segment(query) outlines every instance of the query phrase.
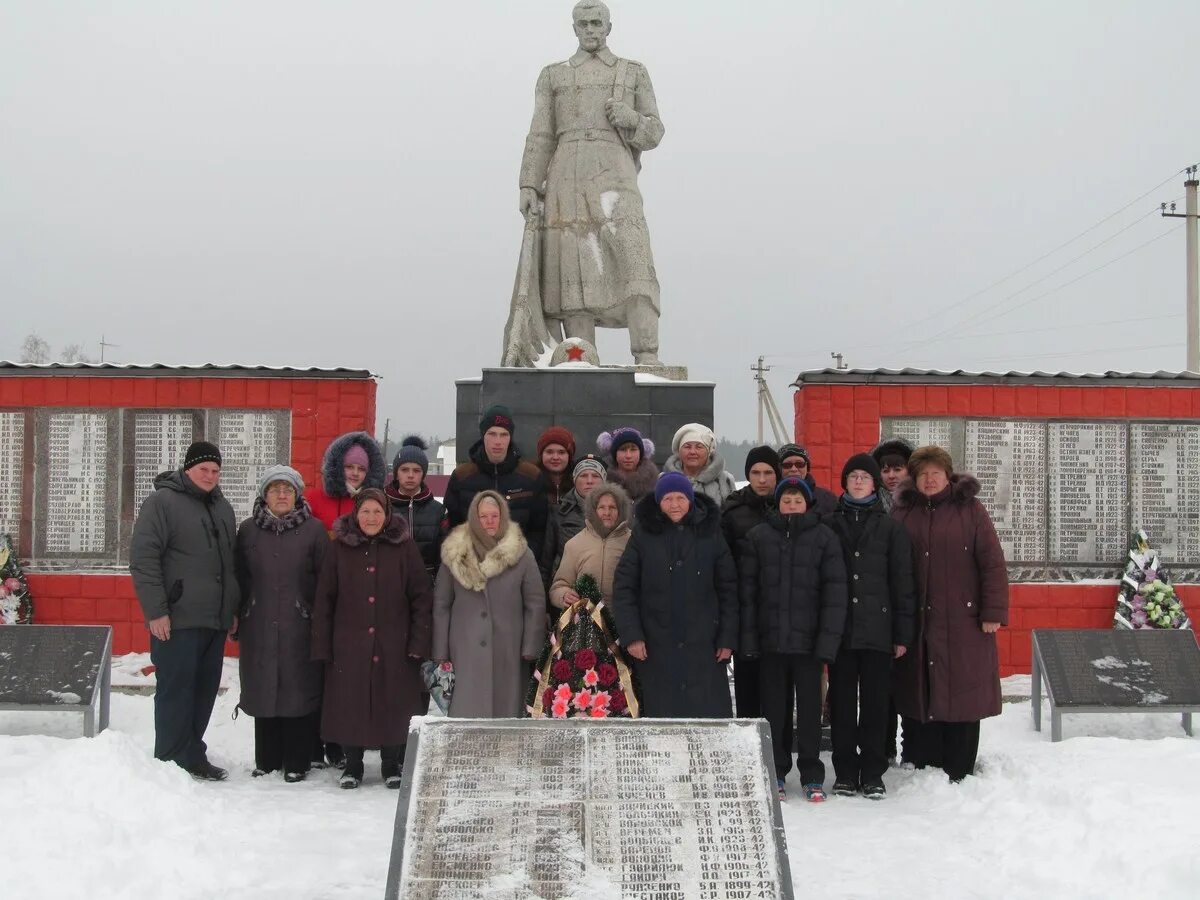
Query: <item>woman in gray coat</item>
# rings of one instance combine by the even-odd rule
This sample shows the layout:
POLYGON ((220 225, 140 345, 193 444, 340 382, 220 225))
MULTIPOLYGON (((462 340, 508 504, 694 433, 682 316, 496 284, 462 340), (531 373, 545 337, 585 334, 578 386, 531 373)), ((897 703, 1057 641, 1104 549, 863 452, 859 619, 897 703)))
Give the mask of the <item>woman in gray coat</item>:
POLYGON ((544 644, 546 596, 537 563, 518 525, 510 521, 507 504, 500 494, 490 490, 477 493, 470 504, 466 522, 456 527, 442 544, 440 569, 435 588, 433 659, 453 664, 455 683, 449 714, 457 717, 512 718, 521 716, 524 708, 523 696, 529 678, 526 662, 533 660, 544 644))
POLYGON ((255 718, 255 777, 281 769, 287 782, 302 781, 310 766, 311 749, 317 737, 322 684, 322 664, 311 661, 311 619, 316 582, 329 542, 323 524, 313 516, 303 495, 304 483, 297 470, 280 465, 269 468, 260 478, 252 516, 242 523, 237 534, 235 564, 242 598, 237 621, 240 646, 241 709, 255 718))

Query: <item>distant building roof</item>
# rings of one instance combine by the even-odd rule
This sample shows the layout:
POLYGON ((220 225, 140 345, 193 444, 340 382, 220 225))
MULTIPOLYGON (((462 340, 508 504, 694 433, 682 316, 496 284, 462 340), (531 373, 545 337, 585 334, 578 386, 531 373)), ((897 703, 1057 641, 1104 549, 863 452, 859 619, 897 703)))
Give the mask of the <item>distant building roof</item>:
POLYGON ((1200 387, 1200 373, 1159 371, 1151 373, 1110 371, 1101 373, 1040 372, 970 372, 963 370, 947 371, 910 368, 898 369, 825 369, 801 371, 791 386, 801 387, 807 384, 914 384, 962 383, 966 382, 982 384, 1060 384, 1065 381, 1093 384, 1159 386, 1169 383, 1179 387, 1200 387))
POLYGON ((351 379, 372 379, 377 376, 365 369, 276 366, 225 364, 177 365, 158 363, 134 364, 96 363, 22 363, 0 360, 0 376, 63 376, 82 375, 103 377, 152 376, 274 378, 296 378, 313 379, 328 378, 351 379))

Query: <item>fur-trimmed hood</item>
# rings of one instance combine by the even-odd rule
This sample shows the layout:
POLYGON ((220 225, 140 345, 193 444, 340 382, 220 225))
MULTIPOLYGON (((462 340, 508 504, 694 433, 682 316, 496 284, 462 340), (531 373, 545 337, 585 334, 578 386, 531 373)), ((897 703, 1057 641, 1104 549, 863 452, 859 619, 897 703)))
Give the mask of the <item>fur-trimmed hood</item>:
MULTIPOLYGON (((703 494, 697 493, 690 509, 680 524, 696 529, 699 534, 706 534, 719 531, 720 527, 719 509, 715 501, 703 494)), ((667 516, 662 512, 653 495, 649 494, 635 504, 635 518, 638 526, 651 534, 663 534, 671 523, 667 516)))
POLYGON ((619 484, 602 483, 594 487, 584 502, 585 525, 599 537, 605 538, 628 529, 630 522, 631 502, 627 493, 619 484), (618 523, 611 531, 605 532, 605 527, 598 517, 596 507, 600 499, 605 496, 613 496, 618 508, 618 523))
POLYGON ((615 464, 607 468, 607 479, 609 483, 615 483, 623 487, 630 497, 638 499, 653 492, 654 486, 660 473, 658 467, 649 456, 643 456, 637 468, 631 474, 620 470, 615 464))
POLYGON ((932 498, 928 498, 919 492, 911 479, 903 481, 897 490, 895 507, 901 509, 914 507, 929 502, 936 506, 946 502, 952 502, 956 504, 966 504, 975 499, 981 490, 980 482, 972 475, 956 473, 950 476, 948 488, 932 498))
MULTIPOLYGON (((334 521, 332 528, 334 540, 351 547, 361 546, 373 540, 364 534, 359 527, 354 512, 340 517, 334 521)), ((409 527, 403 518, 391 513, 388 520, 381 531, 374 539, 398 545, 411 538, 409 527)))
POLYGON ((368 471, 363 487, 384 488, 387 471, 382 451, 376 441, 364 431, 343 434, 330 443, 323 457, 321 471, 323 488, 327 496, 334 498, 342 498, 350 496, 345 484, 344 470, 344 459, 347 452, 356 444, 362 447, 367 454, 369 462, 368 471))
POLYGON ((527 542, 519 526, 511 521, 505 533, 495 546, 487 552, 481 561, 476 555, 468 524, 464 523, 455 527, 446 538, 441 547, 441 559, 452 575, 461 585, 472 591, 483 591, 488 580, 515 566, 523 557, 527 549, 527 542))
POLYGON ((881 460, 884 455, 899 455, 908 461, 915 448, 905 439, 898 437, 891 437, 882 440, 869 452, 876 462, 881 464, 881 460))

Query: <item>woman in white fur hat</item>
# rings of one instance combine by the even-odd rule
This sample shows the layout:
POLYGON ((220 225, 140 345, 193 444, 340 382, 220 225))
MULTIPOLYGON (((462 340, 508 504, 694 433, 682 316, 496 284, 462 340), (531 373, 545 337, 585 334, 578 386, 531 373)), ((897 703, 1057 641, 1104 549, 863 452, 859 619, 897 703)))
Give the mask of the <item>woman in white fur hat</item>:
POLYGON ((716 437, 711 429, 699 423, 689 423, 677 430, 672 441, 672 454, 665 463, 663 472, 673 471, 683 473, 692 483, 695 491, 704 494, 716 502, 719 507, 736 488, 735 479, 726 470, 723 458, 716 450, 716 437))

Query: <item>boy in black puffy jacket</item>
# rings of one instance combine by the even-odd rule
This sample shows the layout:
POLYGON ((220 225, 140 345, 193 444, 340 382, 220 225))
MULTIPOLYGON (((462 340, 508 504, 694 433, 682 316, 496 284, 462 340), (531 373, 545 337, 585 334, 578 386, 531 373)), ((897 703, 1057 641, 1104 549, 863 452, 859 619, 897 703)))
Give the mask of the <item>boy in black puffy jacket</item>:
POLYGON ((824 800, 824 766, 819 757, 821 730, 821 677, 823 665, 834 661, 840 644, 847 603, 846 574, 840 544, 835 534, 811 511, 812 489, 804 480, 792 477, 783 479, 776 488, 777 511, 772 510, 766 522, 751 529, 743 541, 739 568, 742 653, 760 658, 761 706, 771 729, 780 798, 784 798, 785 778, 792 765, 788 723, 794 694, 796 706, 797 763, 806 798, 814 803, 824 800))
POLYGON ((850 796, 858 792, 871 799, 883 799, 886 793, 882 777, 888 765, 886 744, 892 661, 901 657, 914 640, 915 596, 913 582, 911 542, 903 525, 886 514, 881 499, 885 493, 880 468, 871 455, 863 453, 849 458, 842 471, 843 492, 836 510, 822 519, 839 536, 850 581, 850 600, 840 650, 830 670, 830 708, 836 795, 850 796))

